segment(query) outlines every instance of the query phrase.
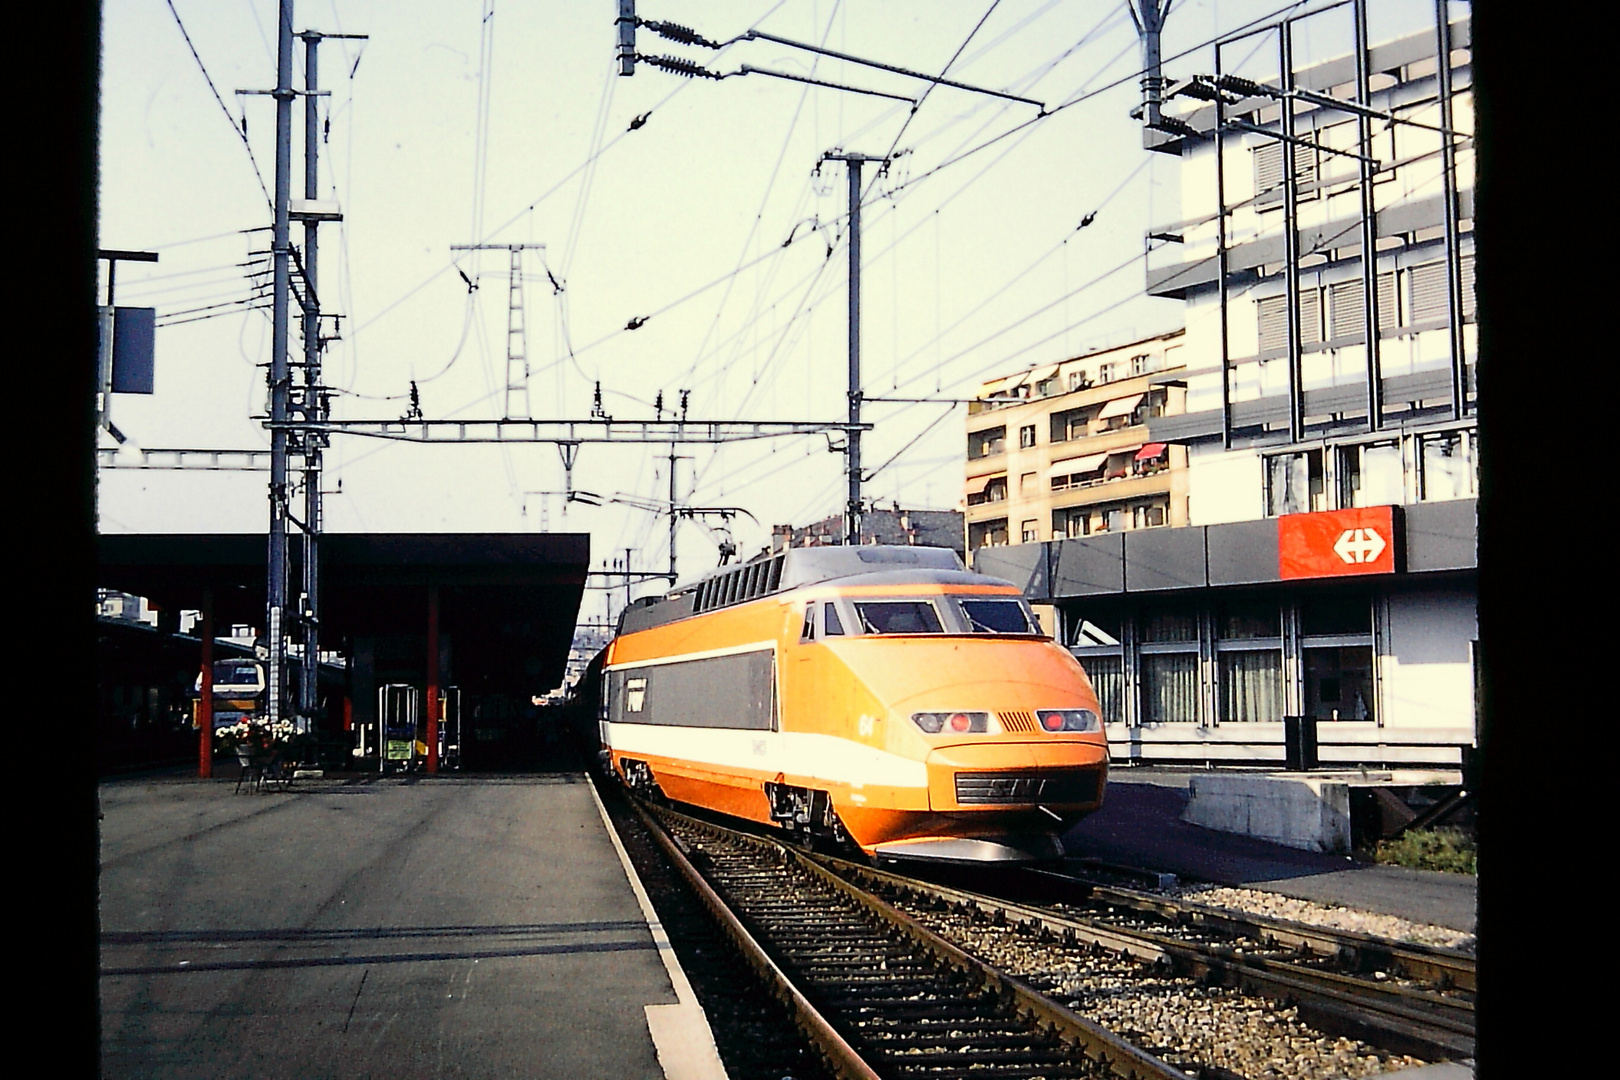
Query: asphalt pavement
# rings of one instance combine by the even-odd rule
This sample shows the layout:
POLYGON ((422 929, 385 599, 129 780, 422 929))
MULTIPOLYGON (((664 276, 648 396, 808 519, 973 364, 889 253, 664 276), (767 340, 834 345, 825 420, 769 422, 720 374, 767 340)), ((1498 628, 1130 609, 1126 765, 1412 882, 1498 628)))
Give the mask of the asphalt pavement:
POLYGON ((103 1077, 541 1077, 663 1078, 645 1007, 677 1003, 672 982, 582 774, 551 774, 299 781, 291 792, 233 794, 232 780, 139 777, 101 784, 101 999, 103 1077))

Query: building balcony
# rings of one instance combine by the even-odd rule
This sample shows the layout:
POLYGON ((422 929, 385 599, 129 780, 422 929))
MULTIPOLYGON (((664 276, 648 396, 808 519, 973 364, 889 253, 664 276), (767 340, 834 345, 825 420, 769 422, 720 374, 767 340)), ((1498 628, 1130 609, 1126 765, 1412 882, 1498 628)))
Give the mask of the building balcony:
POLYGON ((1080 506, 1087 506, 1154 495, 1168 495, 1171 490, 1172 472, 1166 466, 1145 475, 1132 475, 1083 483, 1050 492, 1052 508, 1056 510, 1080 506))

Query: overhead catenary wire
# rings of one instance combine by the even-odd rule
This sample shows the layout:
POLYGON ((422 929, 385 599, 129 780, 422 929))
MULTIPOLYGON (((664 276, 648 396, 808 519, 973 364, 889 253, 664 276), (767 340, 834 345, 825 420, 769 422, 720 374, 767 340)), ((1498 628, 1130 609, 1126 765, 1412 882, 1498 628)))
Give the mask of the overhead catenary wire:
POLYGON ((213 96, 234 132, 240 139, 246 150, 257 181, 265 198, 266 206, 273 209, 273 201, 264 182, 262 174, 244 130, 238 130, 235 119, 226 106, 193 43, 174 5, 172 0, 165 0, 166 4, 213 96))

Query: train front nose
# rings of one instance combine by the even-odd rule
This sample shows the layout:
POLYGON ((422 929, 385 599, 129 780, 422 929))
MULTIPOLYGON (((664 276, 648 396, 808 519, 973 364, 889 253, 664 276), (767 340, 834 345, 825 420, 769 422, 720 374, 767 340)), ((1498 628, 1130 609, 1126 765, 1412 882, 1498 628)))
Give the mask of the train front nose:
POLYGON ((1004 742, 949 745, 932 749, 926 757, 930 810, 969 820, 982 818, 989 828, 1006 827, 1009 818, 1030 817, 1030 824, 1050 829, 1064 829, 1100 807, 1106 782, 1108 755, 1105 745, 1063 738, 1036 742, 1004 742))

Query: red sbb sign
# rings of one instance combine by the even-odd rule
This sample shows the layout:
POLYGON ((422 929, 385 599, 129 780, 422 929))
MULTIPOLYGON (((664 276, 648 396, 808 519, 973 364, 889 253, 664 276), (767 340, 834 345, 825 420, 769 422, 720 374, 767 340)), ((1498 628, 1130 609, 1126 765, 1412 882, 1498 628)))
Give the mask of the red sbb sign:
POLYGON ((1279 576, 1283 579, 1311 578, 1395 573, 1397 569, 1397 525, 1395 509, 1392 505, 1343 510, 1284 515, 1278 519, 1279 576))

